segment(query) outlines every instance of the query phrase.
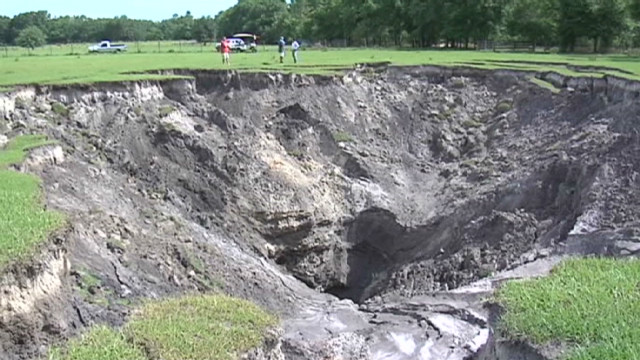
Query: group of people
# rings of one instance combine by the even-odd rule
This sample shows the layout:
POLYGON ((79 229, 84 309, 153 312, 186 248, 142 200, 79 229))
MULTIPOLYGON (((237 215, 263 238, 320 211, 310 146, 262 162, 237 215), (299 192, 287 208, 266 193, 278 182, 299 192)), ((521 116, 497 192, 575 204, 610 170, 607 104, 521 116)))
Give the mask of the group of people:
MULTIPOLYGON (((230 61, 231 45, 230 41, 224 36, 220 44, 220 50, 222 54, 222 58, 223 64, 230 65, 230 61)), ((280 37, 278 44, 278 51, 280 59, 280 63, 284 63, 284 59, 286 54, 286 47, 287 45, 284 37, 280 37)), ((297 64, 299 60, 298 53, 301 46, 300 42, 294 39, 291 45, 292 52, 294 63, 297 64)))
MULTIPOLYGON (((280 39, 278 43, 278 50, 280 57, 280 63, 284 63, 286 44, 284 37, 280 37, 280 39)), ((300 44, 298 40, 294 40, 291 45, 294 63, 298 64, 298 52, 300 48, 300 44)))

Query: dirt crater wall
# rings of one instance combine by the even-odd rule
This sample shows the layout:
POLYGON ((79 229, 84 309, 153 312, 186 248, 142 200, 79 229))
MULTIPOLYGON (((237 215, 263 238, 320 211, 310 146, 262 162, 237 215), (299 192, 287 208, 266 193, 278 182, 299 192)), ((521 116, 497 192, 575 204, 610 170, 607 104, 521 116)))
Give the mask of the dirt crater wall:
MULTIPOLYGON (((459 288, 496 273, 572 248, 585 236, 615 243, 632 242, 637 218, 637 113, 633 85, 611 78, 566 90, 557 96, 528 82, 519 72, 419 67, 388 69, 372 75, 361 69, 338 77, 212 72, 174 72, 193 75, 193 79, 84 87, 41 87, 21 94, 27 101, 16 109, 15 94, 3 99, 6 135, 37 130, 61 140, 68 161, 41 170, 49 205, 70 214, 75 224, 67 242, 72 271, 92 274, 101 280, 93 295, 80 294, 81 276, 70 277, 82 326, 103 322, 119 324, 133 311, 126 303, 141 297, 158 298, 191 291, 222 291, 255 301, 280 314, 323 308, 325 292, 368 305, 382 297, 412 297, 459 288), (49 108, 52 102, 64 103, 70 114, 55 116, 49 108)), ((285 334, 302 333, 310 335, 302 339, 289 334, 284 346, 288 353, 308 355, 312 337, 349 347, 345 352, 365 354, 376 346, 365 341, 369 317, 340 302, 332 308, 342 321, 325 325, 334 330, 344 325, 350 334, 328 339, 308 329, 301 331, 301 320, 285 334)), ((477 321, 472 324, 451 312, 444 314, 474 329, 444 338, 461 343, 471 342, 481 328, 477 321)), ((403 322, 411 311, 398 304, 390 323, 403 322)), ((390 348, 401 346, 397 341, 371 335, 390 348)), ((423 331, 413 334, 416 344, 428 344, 423 331)), ((422 318, 411 315, 418 327, 422 318)))

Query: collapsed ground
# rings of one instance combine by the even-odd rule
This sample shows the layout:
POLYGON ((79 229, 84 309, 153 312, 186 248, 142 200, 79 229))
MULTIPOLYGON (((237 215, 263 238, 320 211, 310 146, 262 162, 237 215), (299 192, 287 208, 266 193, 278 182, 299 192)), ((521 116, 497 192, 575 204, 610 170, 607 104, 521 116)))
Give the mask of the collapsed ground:
POLYGON ((142 298, 162 298, 180 293, 219 291, 251 300, 285 319, 282 351, 287 358, 321 358, 330 355, 351 358, 381 358, 391 353, 400 359, 429 355, 452 359, 470 356, 478 350, 472 343, 486 334, 487 325, 474 306, 429 304, 421 296, 459 288, 500 272, 559 253, 631 254, 640 249, 636 244, 638 209, 638 141, 635 93, 606 83, 603 91, 592 84, 556 94, 515 73, 467 71, 461 77, 446 70, 388 68, 380 71, 356 71, 343 77, 191 72, 195 79, 153 83, 26 89, 6 100, 3 134, 43 133, 60 142, 66 161, 25 167, 43 178, 47 206, 66 214, 69 225, 58 239, 55 251, 34 261, 36 270, 11 275, 26 283, 55 258, 64 257, 68 271, 51 271, 62 275, 59 289, 50 289, 33 301, 33 311, 3 310, 2 349, 7 358, 25 359, 45 353, 47 346, 97 323, 123 325, 142 298), (406 301, 420 298, 423 305, 417 308, 406 301), (325 294, 361 303, 359 307, 325 294), (311 318, 319 324, 317 330, 307 327, 311 318))

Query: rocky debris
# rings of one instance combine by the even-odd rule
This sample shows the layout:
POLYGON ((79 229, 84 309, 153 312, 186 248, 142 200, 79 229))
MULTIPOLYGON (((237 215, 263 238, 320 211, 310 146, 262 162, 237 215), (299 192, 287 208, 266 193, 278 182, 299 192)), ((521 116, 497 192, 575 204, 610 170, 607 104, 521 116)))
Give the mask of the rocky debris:
POLYGON ((32 358, 38 355, 49 345, 72 334, 75 328, 81 325, 77 315, 71 304, 71 293, 66 279, 69 272, 69 260, 67 254, 56 245, 51 245, 29 262, 22 264, 12 264, 5 272, 0 280, 0 346, 0 355, 3 359, 26 358, 32 358))
POLYGON ((284 354, 281 349, 282 345, 282 340, 283 330, 275 328, 277 329, 269 329, 264 336, 263 344, 259 347, 239 357, 243 360, 284 360, 285 358, 284 354))
MULTIPOLYGON (((607 83, 612 93, 575 92, 547 93, 512 73, 424 68, 380 68, 365 76, 357 69, 341 78, 225 72, 194 72, 195 79, 97 86, 44 88, 16 107, 16 95, 0 96, 8 129, 44 132, 62 144, 34 152, 26 170, 42 175, 48 206, 66 213, 71 227, 64 234, 71 270, 72 299, 67 304, 78 320, 60 331, 28 330, 33 340, 29 346, 8 340, 20 360, 42 351, 53 340, 95 323, 122 324, 139 298, 159 298, 192 291, 220 291, 251 300, 281 315, 284 334, 268 337, 266 346, 246 356, 259 359, 394 358, 467 359, 492 339, 491 326, 478 303, 509 273, 513 278, 556 260, 555 253, 634 255, 637 251, 638 188, 637 104, 618 92, 627 85, 607 83), (62 103, 69 113, 55 116, 52 103, 62 103)), ((0 336, 9 339, 21 323, 14 317, 9 327, 0 328, 0 336)))
POLYGON ((40 168, 46 165, 59 165, 63 163, 65 159, 64 151, 60 145, 46 145, 30 150, 29 154, 23 163, 18 166, 22 171, 32 171, 35 169, 40 168))

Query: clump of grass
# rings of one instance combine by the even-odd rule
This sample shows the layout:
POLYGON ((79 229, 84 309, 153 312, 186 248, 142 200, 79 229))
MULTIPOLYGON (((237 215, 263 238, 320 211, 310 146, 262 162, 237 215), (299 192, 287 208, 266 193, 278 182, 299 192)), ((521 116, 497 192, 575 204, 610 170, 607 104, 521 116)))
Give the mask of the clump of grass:
POLYGON ((161 124, 165 132, 174 132, 178 131, 178 129, 176 125, 174 123, 170 122, 162 122, 161 124))
POLYGON ((205 273, 205 266, 204 262, 191 251, 186 249, 183 254, 182 262, 184 267, 194 270, 196 273, 203 274, 205 273))
POLYGON ((303 152, 299 149, 294 149, 290 151, 289 150, 288 154, 293 157, 297 158, 301 158, 303 156, 303 152))
POLYGON ((102 326, 97 326, 80 338, 69 341, 66 346, 52 349, 49 353, 49 360, 145 360, 149 358, 168 360, 227 360, 236 359, 239 355, 260 345, 265 331, 268 327, 276 325, 276 318, 266 313, 256 305, 247 301, 222 295, 196 295, 148 303, 136 313, 122 331, 115 330, 102 326))
POLYGON ((465 84, 463 80, 461 79, 454 79, 451 84, 453 88, 457 89, 461 89, 465 87, 465 84))
POLYGON ((100 278, 95 275, 88 272, 82 272, 81 275, 81 283, 88 288, 101 286, 102 282, 100 278))
POLYGON ((40 135, 23 135, 25 136, 20 136, 13 139, 7 143, 4 149, 0 150, 0 169, 8 166, 17 164, 23 161, 26 157, 27 151, 34 148, 57 143, 57 142, 48 140, 46 136, 40 135))
POLYGON ((165 117, 172 113, 175 109, 173 106, 167 105, 159 108, 159 113, 160 117, 165 117))
POLYGON ((534 77, 530 77, 529 79, 532 83, 537 85, 545 89, 549 90, 553 93, 556 94, 560 93, 560 90, 551 83, 541 79, 534 77))
POLYGON ((468 128, 477 128, 482 127, 482 123, 481 123, 478 121, 472 119, 468 119, 470 120, 467 120, 462 123, 463 127, 468 128))
POLYGON ((155 356, 164 360, 234 359, 240 354, 260 345, 265 329, 276 324, 276 319, 250 302, 222 295, 197 295, 150 303, 143 307, 132 319, 124 330, 137 344, 142 344, 155 356))
POLYGON ((26 109, 28 105, 28 101, 25 98, 21 97, 16 97, 14 101, 15 107, 19 109, 26 109))
POLYGON ((512 104, 510 101, 504 100, 500 102, 499 102, 496 107, 496 112, 500 114, 506 113, 512 109, 512 104))
POLYGON ((334 133, 333 134, 334 141, 338 143, 353 142, 353 139, 349 133, 342 131, 338 131, 334 133))
POLYGON ((109 328, 105 326, 97 326, 79 338, 70 340, 65 348, 53 348, 49 353, 48 360, 55 360, 148 360, 143 350, 128 342, 121 332, 109 328))
POLYGON ((572 360, 620 359, 635 359, 640 353, 640 260, 590 259, 575 259, 564 262, 553 271, 551 275, 545 278, 507 283, 497 294, 497 299, 504 307, 506 311, 501 321, 501 326, 505 332, 515 338, 527 338, 540 345, 552 341, 560 341, 576 347, 566 358, 572 360))
POLYGON ((64 105, 58 102, 54 102, 52 105, 52 111, 57 115, 63 117, 68 117, 69 113, 69 109, 64 105))
POLYGON ((41 191, 39 178, 31 175, 20 173, 6 169, 7 166, 19 163, 25 159, 28 149, 53 143, 42 136, 27 135, 12 139, 0 153, 0 215, 0 264, 0 268, 12 261, 20 261, 32 255, 38 246, 44 241, 50 233, 62 225, 63 221, 61 214, 43 209, 41 202, 41 191))

